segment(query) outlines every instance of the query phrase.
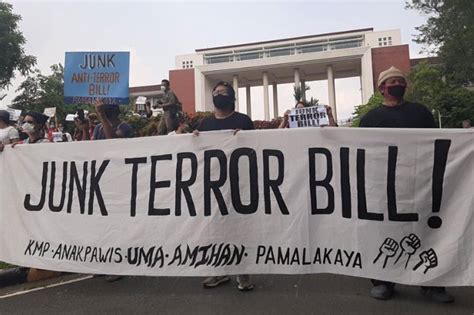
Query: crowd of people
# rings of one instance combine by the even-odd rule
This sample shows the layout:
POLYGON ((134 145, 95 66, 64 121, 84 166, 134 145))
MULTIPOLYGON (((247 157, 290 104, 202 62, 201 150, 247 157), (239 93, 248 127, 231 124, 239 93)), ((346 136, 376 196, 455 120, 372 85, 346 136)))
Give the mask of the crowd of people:
MULTIPOLYGON (((85 116, 78 115, 75 119, 75 131, 73 137, 62 131, 62 125, 46 128, 49 117, 40 113, 32 112, 26 113, 21 123, 21 128, 17 128, 9 121, 9 112, 0 110, 0 152, 6 144, 14 146, 19 143, 28 144, 54 142, 54 132, 62 132, 61 141, 77 141, 100 140, 116 138, 129 138, 134 136, 134 130, 130 125, 120 119, 120 111, 118 105, 108 105, 98 101, 95 105, 96 113, 91 113, 85 116)), ((378 81, 378 88, 383 96, 383 103, 376 108, 368 112, 361 120, 361 127, 394 128, 435 128, 434 115, 423 105, 403 100, 407 84, 407 79, 404 73, 395 67, 391 67, 380 74, 378 81)), ((193 134, 198 137, 200 132, 232 129, 236 132, 255 129, 250 117, 235 110, 235 92, 231 84, 224 82, 219 82, 212 90, 214 109, 214 114, 202 120, 193 134)), ((140 110, 143 117, 151 117, 152 113, 151 108, 161 108, 164 112, 157 131, 158 135, 172 135, 186 132, 184 117, 181 104, 177 96, 170 89, 170 84, 169 80, 162 80, 164 96, 157 104, 146 103, 140 110)), ((390 299, 394 293, 395 284, 386 281, 372 280, 374 286, 370 293, 372 297, 379 299, 390 299)), ((423 287, 422 292, 436 301, 447 303, 455 300, 442 287, 423 287)), ((203 286, 207 288, 212 288, 231 280, 227 275, 204 279, 203 286)), ((254 289, 249 275, 238 275, 237 280, 238 290, 247 291, 254 289)), ((329 126, 337 127, 330 107, 325 108, 329 119, 329 126)), ((279 128, 288 128, 288 110, 284 116, 279 128)), ((298 102, 294 107, 299 108, 307 106, 303 102, 298 102)), ((465 128, 471 128, 470 120, 464 122, 465 128)), ((110 277, 111 282, 121 278, 116 277, 110 277)))

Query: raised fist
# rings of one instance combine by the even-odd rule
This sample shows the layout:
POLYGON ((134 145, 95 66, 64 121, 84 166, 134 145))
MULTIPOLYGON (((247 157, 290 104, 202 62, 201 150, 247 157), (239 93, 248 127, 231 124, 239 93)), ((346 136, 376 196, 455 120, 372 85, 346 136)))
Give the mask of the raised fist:
POLYGON ((382 245, 380 246, 378 255, 373 262, 375 264, 382 255, 385 255, 385 259, 384 261, 383 268, 385 268, 388 260, 388 258, 393 257, 396 253, 399 247, 398 243, 393 239, 391 238, 386 238, 382 245))
POLYGON ((424 273, 425 273, 430 269, 434 268, 438 266, 438 261, 437 256, 434 250, 432 248, 430 249, 422 252, 419 256, 420 260, 417 265, 412 270, 417 270, 422 264, 425 268, 424 273))
POLYGON ((421 245, 420 239, 416 235, 412 233, 402 239, 400 243, 401 251, 394 264, 396 264, 402 256, 404 254, 408 256, 405 266, 406 269, 408 264, 408 263, 411 257, 421 245))

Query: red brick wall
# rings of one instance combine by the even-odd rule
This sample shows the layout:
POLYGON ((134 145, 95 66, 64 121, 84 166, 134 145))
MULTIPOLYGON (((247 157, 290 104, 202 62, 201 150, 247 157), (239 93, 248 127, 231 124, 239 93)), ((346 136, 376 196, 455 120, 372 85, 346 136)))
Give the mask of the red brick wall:
POLYGON ((409 45, 399 45, 395 46, 381 47, 376 48, 372 48, 372 66, 373 70, 374 90, 378 90, 377 87, 377 83, 379 75, 381 72, 393 66, 408 74, 411 68, 410 62, 409 49, 409 45))
POLYGON ((169 73, 170 88, 177 96, 182 104, 183 108, 186 113, 195 113, 195 90, 194 73, 194 69, 181 69, 177 70, 170 70, 169 73))

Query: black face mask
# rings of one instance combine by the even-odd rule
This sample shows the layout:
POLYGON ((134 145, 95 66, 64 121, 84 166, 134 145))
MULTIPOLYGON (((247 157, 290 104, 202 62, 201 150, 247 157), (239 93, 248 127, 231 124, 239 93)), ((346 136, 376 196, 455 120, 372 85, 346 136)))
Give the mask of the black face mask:
POLYGON ((219 94, 220 95, 213 96, 213 102, 216 108, 221 109, 233 109, 234 105, 234 101, 231 97, 227 95, 223 95, 219 94))
POLYGON ((398 99, 402 99, 405 93, 406 87, 407 86, 399 85, 394 85, 396 86, 392 86, 388 87, 388 94, 398 99))

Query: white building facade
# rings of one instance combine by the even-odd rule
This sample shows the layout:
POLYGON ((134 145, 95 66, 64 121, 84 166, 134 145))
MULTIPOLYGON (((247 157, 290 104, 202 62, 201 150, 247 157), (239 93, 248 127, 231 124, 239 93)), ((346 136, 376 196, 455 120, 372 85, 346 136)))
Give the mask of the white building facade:
MULTIPOLYGON (((194 105, 195 111, 213 111, 211 90, 218 81, 226 81, 232 83, 236 91, 240 88, 246 88, 246 100, 245 105, 237 99, 236 104, 236 110, 246 108, 246 113, 252 113, 251 106, 263 106, 264 120, 278 116, 278 85, 292 83, 298 87, 305 82, 323 80, 328 80, 328 94, 329 104, 337 116, 337 104, 335 86, 335 79, 353 77, 360 77, 362 99, 365 104, 374 92, 374 74, 378 75, 374 69, 372 51, 376 48, 384 48, 401 45, 401 37, 400 30, 391 30, 375 32, 371 28, 277 40, 202 49, 197 49, 194 54, 176 56, 176 69, 171 71, 176 73, 182 70, 189 74, 194 73, 194 105), (260 86, 263 90, 263 104, 252 104, 251 87, 260 86), (270 97, 273 97, 273 105, 270 109, 270 97)), ((384 60, 378 63, 380 68, 391 62, 384 60)), ((179 83, 172 80, 171 84, 179 88, 179 83)))

